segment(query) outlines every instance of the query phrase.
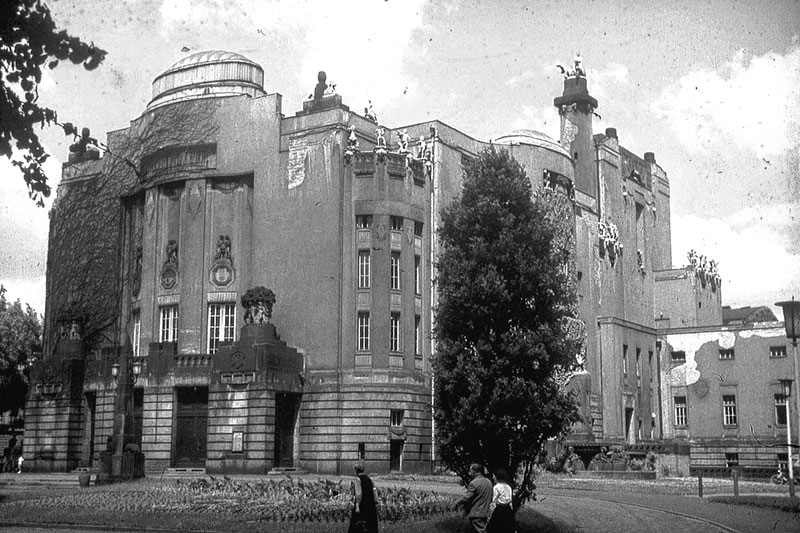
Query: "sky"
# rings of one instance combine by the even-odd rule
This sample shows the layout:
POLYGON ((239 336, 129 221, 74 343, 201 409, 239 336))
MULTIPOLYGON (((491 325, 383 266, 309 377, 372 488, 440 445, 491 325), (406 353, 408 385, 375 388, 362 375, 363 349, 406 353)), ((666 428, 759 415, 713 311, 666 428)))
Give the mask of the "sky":
MULTIPOLYGON (((360 112, 370 99, 381 122, 391 127, 436 119, 486 142, 516 129, 535 129, 559 139, 559 119, 552 99, 562 93, 562 77, 555 65, 569 65, 577 52, 582 56, 590 92, 599 102, 594 132, 616 127, 621 145, 635 153, 654 152, 658 163, 668 173, 671 189, 673 266, 685 266, 690 248, 719 262, 724 306, 766 305, 800 295, 800 0, 741 1, 603 0, 518 1, 436 0, 291 0, 47 0, 58 26, 108 51, 106 61, 93 72, 65 64, 46 72, 40 87, 40 103, 57 110, 60 121, 87 127, 102 141, 108 131, 124 128, 142 113, 150 99, 152 79, 186 55, 205 50, 221 49, 240 53, 264 67, 266 92, 282 94, 284 115, 293 115, 314 87, 317 72, 324 69, 349 108, 360 112)), ((29 303, 41 313, 44 307, 48 215, 71 140, 57 127, 47 127, 39 134, 52 156, 46 170, 54 191, 43 210, 28 199, 24 182, 8 161, 0 158, 0 239, 6 251, 0 255, 0 281, 8 290, 7 297, 29 303)))

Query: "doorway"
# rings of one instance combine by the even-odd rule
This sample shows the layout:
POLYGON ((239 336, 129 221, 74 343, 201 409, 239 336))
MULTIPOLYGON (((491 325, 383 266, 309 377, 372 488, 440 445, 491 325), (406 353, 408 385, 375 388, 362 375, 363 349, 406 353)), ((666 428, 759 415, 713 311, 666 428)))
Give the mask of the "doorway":
POLYGON ((142 452, 143 415, 144 397, 144 388, 133 388, 133 403, 134 407, 133 416, 133 430, 134 442, 142 452))
POLYGON ((301 396, 300 394, 278 392, 276 395, 275 410, 275 433, 274 466, 278 468, 289 468, 294 467, 294 446, 296 425, 301 396))
POLYGON ((86 467, 93 467, 94 445, 96 426, 96 392, 92 391, 84 393, 83 404, 83 443, 81 453, 80 465, 86 467))
POLYGON ((176 393, 175 434, 172 457, 171 466, 177 468, 204 468, 207 452, 208 387, 180 387, 175 389, 176 393))
POLYGON ((390 440, 390 471, 402 471, 402 456, 404 445, 404 440, 390 440))

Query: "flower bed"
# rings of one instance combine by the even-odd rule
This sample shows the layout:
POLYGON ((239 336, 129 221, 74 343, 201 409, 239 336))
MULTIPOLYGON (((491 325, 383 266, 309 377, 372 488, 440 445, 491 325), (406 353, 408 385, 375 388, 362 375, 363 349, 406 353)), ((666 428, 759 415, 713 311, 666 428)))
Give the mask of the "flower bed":
MULTIPOLYGON (((280 480, 266 479, 246 481, 208 477, 187 482, 178 480, 175 484, 149 486, 133 484, 127 489, 106 490, 102 487, 86 492, 50 498, 32 499, 8 504, 18 506, 31 506, 41 509, 69 509, 72 514, 79 514, 82 508, 96 512, 118 512, 179 514, 204 516, 231 515, 241 522, 347 522, 353 509, 348 478, 337 482, 323 479, 311 480, 287 477, 280 480)), ((383 523, 425 519, 451 513, 456 497, 449 495, 393 487, 378 489, 378 504, 379 518, 383 523)))

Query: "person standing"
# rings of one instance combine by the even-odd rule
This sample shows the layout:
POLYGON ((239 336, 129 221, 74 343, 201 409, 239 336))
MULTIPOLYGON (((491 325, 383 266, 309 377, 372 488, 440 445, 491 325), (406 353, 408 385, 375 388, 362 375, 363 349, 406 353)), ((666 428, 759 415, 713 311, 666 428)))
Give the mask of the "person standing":
POLYGON ((493 488, 493 493, 491 505, 491 515, 489 524, 487 530, 492 533, 515 533, 515 524, 514 515, 512 507, 512 489, 508 482, 508 477, 504 469, 498 469, 494 475, 495 484, 493 488))
POLYGON ((21 473, 22 469, 23 457, 23 438, 21 435, 16 441, 12 452, 14 469, 15 467, 17 474, 21 473))
POLYGON ((359 461, 354 465, 355 475, 351 484, 351 488, 354 499, 354 504, 349 531, 357 531, 356 526, 357 522, 362 521, 366 526, 365 533, 378 533, 377 500, 377 491, 371 478, 364 473, 365 467, 363 462, 359 461))
POLYGON ((483 533, 487 531, 487 525, 490 514, 490 505, 492 498, 492 483, 483 474, 483 466, 477 463, 473 463, 470 467, 470 475, 472 479, 468 485, 466 494, 456 505, 457 508, 462 507, 469 518, 471 526, 473 532, 479 533, 483 533))

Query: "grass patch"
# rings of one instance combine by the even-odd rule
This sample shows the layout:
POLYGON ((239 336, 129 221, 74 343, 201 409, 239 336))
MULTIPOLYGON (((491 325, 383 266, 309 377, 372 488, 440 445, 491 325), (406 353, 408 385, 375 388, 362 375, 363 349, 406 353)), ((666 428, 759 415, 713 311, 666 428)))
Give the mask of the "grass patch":
POLYGON ((787 512, 800 513, 800 499, 780 496, 758 495, 749 495, 736 498, 732 496, 727 495, 723 496, 711 496, 708 501, 730 504, 751 506, 761 508, 769 508, 787 512))

